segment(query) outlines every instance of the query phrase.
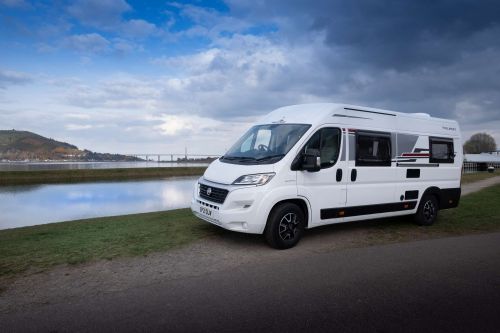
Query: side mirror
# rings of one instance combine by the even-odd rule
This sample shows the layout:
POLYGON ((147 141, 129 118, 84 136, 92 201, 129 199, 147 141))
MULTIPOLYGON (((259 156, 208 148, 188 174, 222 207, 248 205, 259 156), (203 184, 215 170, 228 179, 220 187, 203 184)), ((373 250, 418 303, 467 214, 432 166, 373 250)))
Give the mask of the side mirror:
POLYGON ((303 155, 303 161, 301 167, 302 170, 305 170, 311 172, 316 172, 320 170, 321 168, 320 151, 317 149, 307 149, 307 150, 303 155))

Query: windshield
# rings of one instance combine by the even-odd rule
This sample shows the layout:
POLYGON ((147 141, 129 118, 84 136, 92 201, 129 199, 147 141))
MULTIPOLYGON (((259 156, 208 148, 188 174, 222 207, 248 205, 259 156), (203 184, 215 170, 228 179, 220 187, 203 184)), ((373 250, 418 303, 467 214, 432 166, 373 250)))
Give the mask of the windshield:
POLYGON ((251 128, 236 142, 220 160, 227 163, 244 164, 267 164, 274 163, 280 160, 297 142, 310 127, 312 125, 302 124, 268 124, 264 125, 258 125, 251 128))

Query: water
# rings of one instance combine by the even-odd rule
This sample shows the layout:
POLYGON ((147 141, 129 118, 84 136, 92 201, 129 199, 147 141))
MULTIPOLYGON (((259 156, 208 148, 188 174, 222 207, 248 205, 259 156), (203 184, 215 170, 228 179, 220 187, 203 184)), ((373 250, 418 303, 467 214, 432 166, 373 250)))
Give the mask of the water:
POLYGON ((185 177, 160 180, 66 184, 14 186, 6 186, 0 187, 0 229, 4 229, 86 218, 148 212, 188 207, 190 203, 193 187, 198 177, 185 177))
POLYGON ((208 166, 208 163, 188 163, 166 162, 155 162, 149 161, 151 162, 0 162, 0 171, 25 171, 48 170, 77 169, 99 169, 122 168, 140 168, 163 167, 195 167, 208 166))

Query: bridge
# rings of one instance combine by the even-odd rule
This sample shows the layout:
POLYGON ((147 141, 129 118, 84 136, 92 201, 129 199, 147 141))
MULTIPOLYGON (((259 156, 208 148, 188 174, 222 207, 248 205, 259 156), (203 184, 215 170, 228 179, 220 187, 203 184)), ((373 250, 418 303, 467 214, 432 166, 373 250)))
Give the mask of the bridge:
POLYGON ((168 162, 186 162, 199 160, 206 159, 214 159, 223 155, 221 154, 191 154, 183 153, 185 154, 175 153, 139 153, 135 154, 122 154, 124 155, 143 159, 147 161, 168 162))

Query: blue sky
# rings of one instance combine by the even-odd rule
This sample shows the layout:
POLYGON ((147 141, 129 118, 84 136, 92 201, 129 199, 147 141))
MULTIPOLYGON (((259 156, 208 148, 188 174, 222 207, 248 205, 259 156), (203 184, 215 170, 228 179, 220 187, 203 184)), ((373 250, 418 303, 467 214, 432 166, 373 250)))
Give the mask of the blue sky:
POLYGON ((62 1, 0 0, 0 128, 12 128, 32 131, 96 151, 129 153, 140 152, 183 152, 186 145, 191 153, 223 153, 252 121, 276 107, 298 103, 331 101, 372 106, 407 112, 423 112, 459 120, 465 137, 479 131, 490 132, 500 143, 500 45, 500 19, 495 1, 466 1, 401 2, 392 0, 374 1, 316 1, 313 6, 304 0, 248 1, 241 0, 188 2, 107 0, 62 1))

